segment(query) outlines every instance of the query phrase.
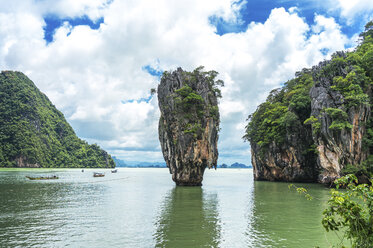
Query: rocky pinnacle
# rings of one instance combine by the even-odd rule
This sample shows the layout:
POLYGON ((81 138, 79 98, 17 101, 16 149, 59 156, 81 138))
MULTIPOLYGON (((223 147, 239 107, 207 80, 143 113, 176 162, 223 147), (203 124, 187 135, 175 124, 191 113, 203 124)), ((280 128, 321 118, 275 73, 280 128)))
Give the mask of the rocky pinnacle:
POLYGON ((164 158, 174 181, 177 185, 188 186, 198 186, 202 185, 203 175, 206 168, 216 167, 218 156, 217 142, 218 140, 219 121, 218 97, 220 97, 220 91, 216 86, 224 83, 220 80, 215 81, 216 71, 202 72, 202 66, 191 72, 187 72, 179 68, 171 73, 165 72, 158 87, 158 101, 161 114, 159 122, 159 138, 164 158))

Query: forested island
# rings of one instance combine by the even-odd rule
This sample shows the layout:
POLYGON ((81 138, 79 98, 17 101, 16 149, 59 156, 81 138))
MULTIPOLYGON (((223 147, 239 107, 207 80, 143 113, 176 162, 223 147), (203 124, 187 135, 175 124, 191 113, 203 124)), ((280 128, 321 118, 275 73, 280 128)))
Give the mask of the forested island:
POLYGON ((159 138, 164 158, 172 176, 173 181, 178 185, 191 186, 198 186, 202 185, 204 170, 207 168, 217 167, 218 151, 217 146, 220 118, 218 104, 218 98, 222 97, 219 87, 224 85, 223 80, 216 80, 217 71, 203 71, 203 67, 199 67, 191 72, 185 71, 180 68, 171 72, 164 72, 157 90, 158 94, 158 101, 161 114, 159 122, 159 138))
POLYGON ((372 90, 373 76, 373 23, 371 20, 366 26, 365 32, 361 33, 359 44, 353 51, 335 52, 330 60, 324 61, 309 69, 304 69, 296 74, 295 78, 286 82, 282 88, 276 89, 271 92, 264 103, 260 104, 254 113, 250 115, 244 139, 250 142, 252 154, 252 162, 255 180, 316 182, 329 184, 341 176, 350 173, 355 174, 361 183, 367 183, 373 174, 373 119, 371 106, 373 102, 372 90))
POLYGON ((51 102, 35 85, 31 80, 21 72, 3 71, 0 75, 0 167, 41 167, 56 168, 67 167, 71 168, 78 167, 89 167, 93 168, 104 167, 115 167, 114 161, 108 153, 95 144, 91 145, 77 137, 73 129, 66 120, 64 116, 51 102))

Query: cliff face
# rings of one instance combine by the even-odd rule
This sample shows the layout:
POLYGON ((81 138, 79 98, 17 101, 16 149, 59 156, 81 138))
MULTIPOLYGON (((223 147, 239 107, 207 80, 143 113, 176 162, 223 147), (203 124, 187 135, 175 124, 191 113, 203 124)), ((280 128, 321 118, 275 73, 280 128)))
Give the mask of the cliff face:
POLYGON ((246 128, 244 139, 250 141, 255 180, 286 181, 315 181, 325 184, 330 184, 345 173, 355 173, 361 182, 366 180, 373 175, 373 167, 371 163, 373 159, 373 123, 371 111, 371 105, 373 101, 372 87, 373 77, 373 37, 365 37, 362 42, 353 52, 336 52, 330 60, 322 62, 310 69, 304 69, 296 74, 296 78, 289 81, 282 88, 272 91, 265 102, 261 104, 253 114, 249 116, 250 121, 246 128))
POLYGON ((217 73, 214 74, 211 81, 211 74, 201 72, 199 68, 192 72, 186 72, 179 68, 171 73, 165 72, 158 87, 158 98, 161 115, 159 122, 159 138, 164 158, 172 176, 173 181, 178 185, 184 185, 197 186, 202 184, 204 171, 206 167, 211 168, 216 167, 218 155, 217 143, 218 139, 219 121, 219 116, 217 96, 221 93, 216 87, 214 79, 217 73))
POLYGON ((39 167, 114 167, 115 165, 110 155, 105 151, 96 145, 89 145, 84 141, 79 139, 70 125, 68 124, 63 115, 34 84, 34 83, 21 72, 4 71, 0 73, 0 167, 28 167, 32 168, 39 167))
POLYGON ((297 78, 293 79, 286 83, 284 88, 273 90, 268 97, 266 102, 260 105, 256 111, 249 117, 250 121, 246 129, 247 133, 243 138, 249 141, 251 146, 252 162, 255 180, 286 181, 293 181, 316 182, 318 174, 318 167, 316 166, 316 151, 313 143, 311 126, 303 123, 311 113, 311 100, 309 96, 309 91, 313 84, 312 77, 309 69, 298 74, 297 78))
POLYGON ((267 149, 262 150, 258 144, 253 142, 251 144, 252 163, 253 167, 254 177, 255 180, 283 181, 302 182, 314 182, 317 180, 318 170, 315 166, 316 162, 316 154, 312 151, 306 151, 310 146, 310 140, 312 143, 312 136, 311 129, 303 125, 299 125, 294 129, 286 133, 286 143, 281 145, 272 142, 267 149))
MULTIPOLYGON (((363 149, 363 138, 366 133, 366 128, 371 112, 370 105, 366 102, 359 103, 349 106, 347 97, 333 87, 333 80, 337 77, 346 78, 350 72, 346 66, 340 66, 339 70, 335 70, 332 74, 326 75, 323 72, 324 68, 330 66, 331 61, 325 61, 312 68, 315 84, 310 91, 310 96, 312 100, 311 107, 311 116, 317 117, 319 126, 314 132, 313 139, 318 151, 317 164, 321 170, 317 181, 328 185, 341 176, 342 170, 346 165, 356 165, 360 164, 367 159, 369 153, 369 149, 363 149), (342 128, 334 128, 336 122, 345 126, 342 128)), ((346 54, 340 52, 335 55, 341 58, 346 58, 346 54)), ((366 92, 370 95, 371 90, 369 86, 366 92)))

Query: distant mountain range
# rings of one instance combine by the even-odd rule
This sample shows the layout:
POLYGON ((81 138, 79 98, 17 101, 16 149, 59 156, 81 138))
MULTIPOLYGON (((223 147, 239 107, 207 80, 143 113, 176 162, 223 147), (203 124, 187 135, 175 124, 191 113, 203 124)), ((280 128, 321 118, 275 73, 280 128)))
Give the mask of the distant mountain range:
POLYGON ((252 168, 252 166, 251 165, 247 166, 247 165, 240 163, 236 162, 230 165, 230 166, 226 164, 222 163, 224 164, 218 165, 218 168, 252 168))
MULTIPOLYGON (((116 165, 116 167, 122 167, 141 168, 165 168, 167 167, 165 162, 151 162, 131 161, 126 161, 126 162, 113 156, 114 157, 112 157, 116 165)), ((221 168, 252 168, 252 165, 248 166, 244 164, 235 162, 237 163, 234 163, 230 165, 230 166, 226 164, 219 165, 216 167, 221 168)))
POLYGON ((114 157, 112 157, 116 165, 116 167, 137 167, 160 168, 166 168, 166 163, 164 162, 150 162, 132 161, 126 161, 126 162, 113 156, 114 157))

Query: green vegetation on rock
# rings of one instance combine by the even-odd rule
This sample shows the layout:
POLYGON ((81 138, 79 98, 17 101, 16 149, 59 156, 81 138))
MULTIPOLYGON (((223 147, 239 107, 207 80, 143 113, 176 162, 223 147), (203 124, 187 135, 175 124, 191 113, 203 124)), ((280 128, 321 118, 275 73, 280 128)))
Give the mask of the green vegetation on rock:
POLYGON ((3 71, 0 75, 0 167, 107 167, 114 167, 115 165, 110 155, 95 144, 91 145, 77 137, 75 133, 64 117, 62 113, 58 111, 45 95, 37 89, 33 82, 20 72, 3 71))
POLYGON ((244 137, 245 140, 256 143, 264 150, 268 149, 269 144, 273 142, 281 145, 286 142, 285 138, 287 132, 291 132, 292 129, 303 123, 310 117, 311 109, 311 100, 308 92, 313 85, 312 77, 309 70, 304 70, 301 72, 297 73, 297 77, 285 83, 284 88, 272 90, 265 103, 262 103, 253 114, 249 116, 249 123, 246 127, 246 133, 244 137))
POLYGON ((170 72, 164 72, 157 89, 158 97, 158 102, 161 114, 159 122, 159 138, 164 158, 172 176, 173 181, 178 185, 189 186, 201 186, 205 169, 217 166, 218 152, 217 145, 220 120, 219 116, 218 99, 222 96, 219 87, 224 85, 222 80, 216 80, 217 72, 213 71, 203 71, 203 67, 199 67, 190 72, 186 71, 179 67, 177 70, 170 72))
POLYGON ((348 116, 346 112, 341 109, 337 108, 326 108, 325 111, 331 118, 333 120, 330 126, 329 125, 329 129, 334 130, 336 130, 351 129, 353 125, 348 122, 348 116))
MULTIPOLYGON (((221 92, 219 87, 225 86, 223 80, 216 80, 217 72, 215 71, 203 71, 204 67, 200 66, 191 72, 183 71, 182 74, 184 85, 179 89, 175 90, 173 97, 175 104, 175 108, 174 112, 179 118, 181 126, 185 134, 191 134, 196 139, 200 136, 203 130, 202 126, 202 118, 206 115, 213 118, 214 120, 219 122, 219 110, 218 105, 214 104, 212 99, 221 98, 221 92), (204 98, 197 92, 198 82, 202 81, 206 81, 208 85, 210 95, 207 98, 208 101, 206 105, 204 98)), ((165 78, 170 75, 168 72, 164 72, 163 77, 165 78)))
MULTIPOLYGON (((306 132, 311 131, 313 141, 298 149, 312 151, 318 146, 338 156, 340 167, 345 168, 353 166, 357 171, 356 173, 364 174, 370 178, 373 174, 373 169, 364 161, 373 161, 373 128, 372 113, 373 95, 372 91, 373 77, 373 20, 366 25, 365 31, 360 35, 361 39, 356 49, 346 52, 337 52, 333 54, 331 60, 324 61, 310 69, 304 69, 296 74, 295 78, 285 83, 283 87, 272 91, 264 103, 260 104, 254 113, 249 116, 244 139, 250 142, 256 153, 260 156, 267 154, 274 147, 280 147, 283 151, 289 149, 294 142, 294 135, 299 134, 295 130, 302 128, 306 132), (350 154, 347 147, 349 143, 354 144, 352 150, 357 154, 350 154)), ((329 165, 318 164, 321 169, 329 165)), ((336 174, 340 173, 336 165, 336 174)), ((262 164, 266 164, 257 160, 262 164)))

